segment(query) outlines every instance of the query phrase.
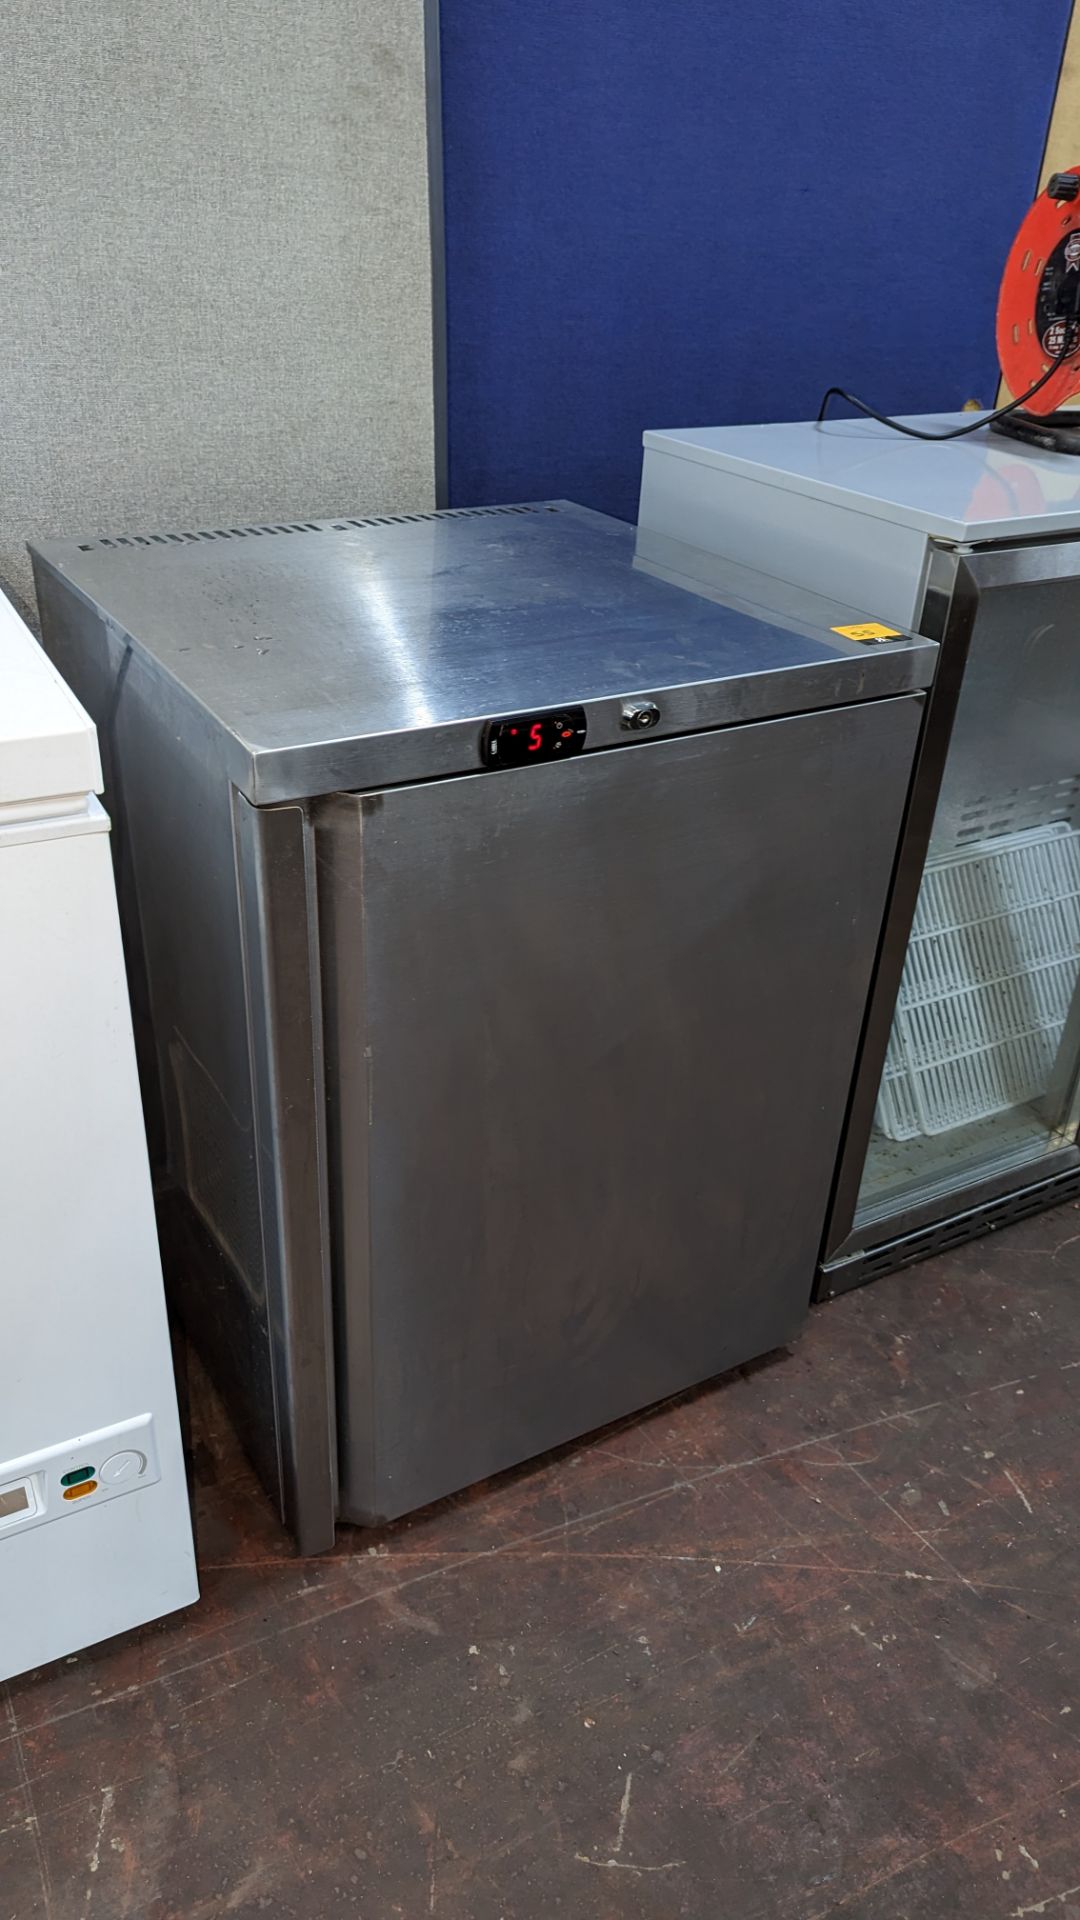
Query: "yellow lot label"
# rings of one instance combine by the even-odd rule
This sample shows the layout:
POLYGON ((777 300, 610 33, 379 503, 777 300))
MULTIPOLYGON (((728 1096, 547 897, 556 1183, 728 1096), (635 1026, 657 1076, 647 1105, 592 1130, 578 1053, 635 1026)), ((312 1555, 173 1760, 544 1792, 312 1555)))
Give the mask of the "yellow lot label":
POLYGON ((834 626, 831 630, 850 640, 857 641, 866 641, 900 637, 902 631, 877 622, 866 622, 858 624, 834 626))

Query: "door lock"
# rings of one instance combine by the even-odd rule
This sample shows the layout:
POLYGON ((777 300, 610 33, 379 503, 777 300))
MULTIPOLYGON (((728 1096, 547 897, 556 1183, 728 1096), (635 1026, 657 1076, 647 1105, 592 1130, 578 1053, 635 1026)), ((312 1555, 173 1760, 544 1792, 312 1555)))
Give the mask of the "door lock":
POLYGON ((629 701, 624 703, 621 713, 620 724, 626 730, 642 731, 654 728, 660 720, 660 708, 652 701, 629 701))

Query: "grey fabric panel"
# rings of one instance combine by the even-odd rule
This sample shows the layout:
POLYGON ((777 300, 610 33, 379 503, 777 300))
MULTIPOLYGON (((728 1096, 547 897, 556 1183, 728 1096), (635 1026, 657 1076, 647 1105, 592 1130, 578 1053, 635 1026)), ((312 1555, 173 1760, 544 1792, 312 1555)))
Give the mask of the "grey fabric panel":
POLYGON ((434 504, 431 292, 422 0, 4 0, 0 29, 0 578, 26 606, 32 591, 23 543, 28 536, 165 530, 256 519, 424 509, 434 504))

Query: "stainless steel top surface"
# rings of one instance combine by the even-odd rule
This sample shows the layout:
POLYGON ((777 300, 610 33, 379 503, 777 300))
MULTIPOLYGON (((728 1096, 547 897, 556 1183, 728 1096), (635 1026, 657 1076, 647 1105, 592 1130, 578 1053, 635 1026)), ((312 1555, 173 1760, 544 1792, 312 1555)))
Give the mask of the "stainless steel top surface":
POLYGON ((187 692, 223 733, 230 777, 249 798, 264 803, 470 770, 480 765, 479 736, 485 718, 581 704, 587 709, 588 748, 632 743, 620 722, 626 696, 651 696, 661 708, 655 735, 672 734, 884 696, 928 685, 937 649, 909 636, 874 649, 789 617, 763 619, 635 569, 633 528, 567 502, 548 502, 373 521, 327 521, 274 529, 221 529, 33 546, 34 559, 68 583, 132 643, 133 653, 187 692))
MULTIPOLYGON (((985 429, 939 444, 910 438, 867 418, 829 418, 825 423, 803 422, 647 431, 643 436, 645 448, 846 507, 863 514, 916 527, 931 537, 952 542, 974 542, 1050 534, 1066 536, 1080 532, 1080 458, 1042 451, 985 429)), ((956 426, 971 426, 971 414, 903 416, 904 423, 936 434, 956 426)))

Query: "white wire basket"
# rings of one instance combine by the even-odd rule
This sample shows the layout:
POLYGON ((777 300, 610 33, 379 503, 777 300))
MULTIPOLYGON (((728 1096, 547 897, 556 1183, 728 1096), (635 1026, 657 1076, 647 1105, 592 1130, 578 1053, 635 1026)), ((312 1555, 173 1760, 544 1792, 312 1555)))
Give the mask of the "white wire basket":
POLYGON ((1003 836, 926 863, 876 1111, 877 1127, 894 1142, 943 1133, 1033 1100, 1046 1089, 1080 969, 1080 830, 1061 823, 1003 836))

